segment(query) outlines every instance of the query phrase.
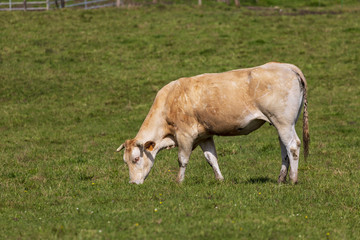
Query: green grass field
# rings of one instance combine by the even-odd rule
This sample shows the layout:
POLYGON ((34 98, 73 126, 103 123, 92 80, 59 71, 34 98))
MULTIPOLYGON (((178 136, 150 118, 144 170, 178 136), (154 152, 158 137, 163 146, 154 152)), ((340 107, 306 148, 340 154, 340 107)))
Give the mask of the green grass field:
MULTIPOLYGON (((346 239, 360 239, 360 127, 360 5, 358 1, 345 2, 342 8, 339 1, 320 8, 293 8, 253 10, 231 6, 221 3, 205 6, 177 4, 118 9, 112 8, 93 11, 73 10, 42 12, 0 12, 0 239, 346 239), (177 149, 165 150, 158 155, 153 169, 142 186, 128 184, 128 170, 116 148, 125 140, 135 136, 151 105, 157 91, 167 83, 181 77, 260 65, 270 61, 288 62, 298 65, 306 76, 309 87, 310 155, 306 163, 300 157, 299 184, 276 184, 282 160, 276 130, 268 124, 248 136, 215 138, 219 159, 219 164, 226 181, 217 182, 200 149, 194 150, 188 166, 184 184, 177 184, 175 180, 178 170, 177 149)), ((302 129, 301 120, 297 126, 299 137, 302 129)))

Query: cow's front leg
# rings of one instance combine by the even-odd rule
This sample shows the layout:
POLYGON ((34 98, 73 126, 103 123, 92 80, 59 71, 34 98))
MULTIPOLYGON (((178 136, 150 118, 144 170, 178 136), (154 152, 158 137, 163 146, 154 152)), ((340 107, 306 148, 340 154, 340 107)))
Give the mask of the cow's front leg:
POLYGON ((182 182, 183 182, 185 175, 185 171, 192 151, 192 142, 194 141, 179 141, 178 139, 178 145, 179 149, 178 153, 179 171, 177 179, 177 182, 181 183, 182 182))
POLYGON ((199 144, 208 162, 213 169, 214 170, 215 178, 220 181, 224 179, 219 168, 217 158, 218 160, 216 150, 213 138, 211 138, 213 137, 209 138, 199 144))

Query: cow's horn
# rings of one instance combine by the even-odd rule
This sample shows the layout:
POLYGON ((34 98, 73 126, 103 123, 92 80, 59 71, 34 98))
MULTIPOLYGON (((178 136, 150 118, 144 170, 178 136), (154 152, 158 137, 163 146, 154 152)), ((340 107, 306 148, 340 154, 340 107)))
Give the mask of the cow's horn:
POLYGON ((124 144, 121 144, 117 149, 116 151, 119 152, 126 147, 125 146, 124 144))

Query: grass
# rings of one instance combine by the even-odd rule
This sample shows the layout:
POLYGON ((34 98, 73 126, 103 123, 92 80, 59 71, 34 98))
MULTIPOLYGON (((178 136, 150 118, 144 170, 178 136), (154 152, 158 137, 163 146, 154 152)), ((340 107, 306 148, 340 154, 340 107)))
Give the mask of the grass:
MULTIPOLYGON (((0 215, 0 239, 206 239, 360 239, 359 195, 360 167, 359 145, 360 83, 359 79, 360 33, 359 4, 344 6, 339 14, 305 14, 298 9, 285 9, 282 13, 262 10, 256 11, 219 4, 201 7, 177 4, 120 9, 105 9, 93 11, 10 12, 0 14, 0 215), (268 125, 247 136, 215 139, 219 156, 220 167, 226 180, 220 184, 216 181, 200 150, 196 149, 191 158, 184 183, 180 185, 175 182, 178 168, 176 149, 160 152, 150 175, 142 186, 128 185, 128 171, 116 149, 124 140, 135 136, 151 105, 157 91, 165 84, 180 77, 259 65, 269 61, 291 62, 299 66, 304 72, 309 84, 309 107, 311 142, 309 159, 306 163, 301 156, 298 185, 276 183, 281 164, 280 151, 275 129, 268 125)), ((315 11, 334 10, 332 6, 315 11)), ((299 134, 302 123, 297 124, 299 134)))

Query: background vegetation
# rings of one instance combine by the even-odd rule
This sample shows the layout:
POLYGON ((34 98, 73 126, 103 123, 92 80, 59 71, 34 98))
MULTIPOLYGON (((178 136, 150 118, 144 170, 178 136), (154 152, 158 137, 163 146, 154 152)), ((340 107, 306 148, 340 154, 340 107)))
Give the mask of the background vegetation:
MULTIPOLYGON (((221 3, 200 8, 195 5, 173 4, 121 9, 112 8, 93 11, 9 12, 0 15, 0 239, 136 239, 360 239, 359 161, 360 69, 359 61, 360 51, 360 6, 356 0, 340 8, 340 3, 319 8, 299 8, 307 1, 297 1, 291 8, 250 10, 246 8, 238 8, 221 3), (180 77, 259 65, 269 61, 290 62, 300 67, 307 78, 309 86, 309 107, 311 142, 308 162, 300 158, 299 185, 275 183, 281 166, 280 151, 275 129, 268 125, 247 136, 215 139, 220 160, 220 166, 226 181, 217 183, 200 150, 195 149, 188 167, 185 182, 179 186, 175 181, 178 168, 176 149, 161 152, 148 179, 140 186, 128 185, 128 171, 116 149, 124 140, 134 137, 149 109, 157 91, 165 84, 180 77)), ((301 122, 297 126, 300 134, 301 122)))

